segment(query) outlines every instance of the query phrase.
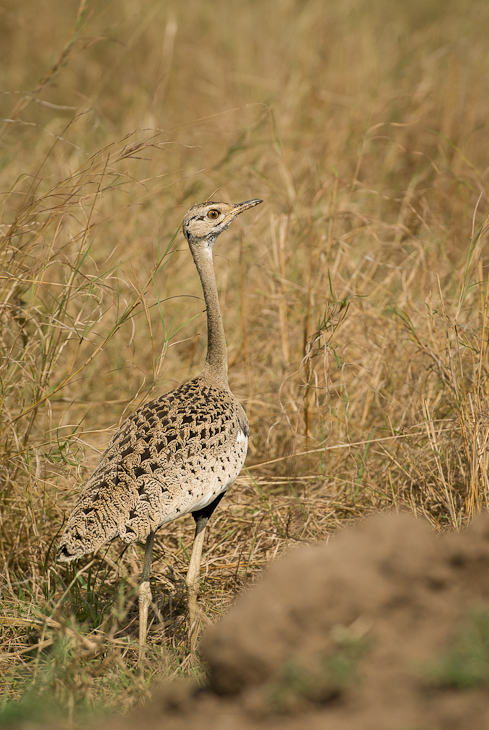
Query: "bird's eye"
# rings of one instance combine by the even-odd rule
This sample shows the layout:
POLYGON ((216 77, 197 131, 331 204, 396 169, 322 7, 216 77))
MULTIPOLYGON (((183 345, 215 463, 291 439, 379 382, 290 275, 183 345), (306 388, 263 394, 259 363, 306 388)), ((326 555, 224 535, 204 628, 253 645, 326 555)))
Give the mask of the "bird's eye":
POLYGON ((215 209, 211 209, 208 213, 207 215, 209 219, 215 220, 219 217, 220 213, 219 211, 215 209))

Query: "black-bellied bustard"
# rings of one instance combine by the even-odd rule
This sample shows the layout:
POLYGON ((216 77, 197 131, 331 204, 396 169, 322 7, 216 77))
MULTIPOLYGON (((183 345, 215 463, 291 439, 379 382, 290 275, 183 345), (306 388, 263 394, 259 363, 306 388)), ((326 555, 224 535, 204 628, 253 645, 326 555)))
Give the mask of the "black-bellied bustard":
POLYGON ((246 458, 249 429, 245 411, 229 389, 227 374, 227 353, 212 257, 213 246, 217 238, 239 214, 259 204, 262 200, 254 199, 235 205, 219 202, 209 202, 193 206, 185 215, 182 228, 190 248, 202 285, 207 312, 208 348, 204 368, 199 376, 136 410, 115 433, 71 514, 61 538, 57 556, 59 561, 70 561, 97 550, 103 545, 118 536, 126 543, 147 540, 139 594, 140 622, 140 658, 146 640, 148 609, 152 599, 149 580, 154 537, 159 527, 185 514, 192 513, 196 523, 195 537, 186 581, 188 593, 190 644, 194 644, 201 558, 205 528, 209 518, 226 491, 238 476, 246 458))

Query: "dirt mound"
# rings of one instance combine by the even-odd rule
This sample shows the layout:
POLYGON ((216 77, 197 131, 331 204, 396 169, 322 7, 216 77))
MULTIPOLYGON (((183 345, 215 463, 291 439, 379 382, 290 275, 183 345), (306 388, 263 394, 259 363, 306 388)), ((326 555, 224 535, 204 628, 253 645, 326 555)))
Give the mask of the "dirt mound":
MULTIPOLYGON (((489 516, 480 517, 465 533, 435 536, 425 524, 406 515, 375 516, 333 538, 328 544, 294 551, 267 571, 261 582, 241 598, 224 619, 207 633, 201 647, 211 673, 210 689, 203 691, 188 683, 167 685, 149 707, 138 713, 138 727, 174 729, 211 727, 233 730, 248 728, 325 728, 335 730, 466 728, 472 730, 489 727, 489 516)), ((118 722, 117 728, 134 725, 134 719, 118 722)))

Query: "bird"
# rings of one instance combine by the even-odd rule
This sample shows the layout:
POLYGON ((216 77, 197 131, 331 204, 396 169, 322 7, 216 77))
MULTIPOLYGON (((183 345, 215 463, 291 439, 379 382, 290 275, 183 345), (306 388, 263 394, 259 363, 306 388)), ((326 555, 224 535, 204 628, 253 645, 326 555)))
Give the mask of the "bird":
POLYGON ((213 247, 218 237, 238 215, 264 202, 258 198, 235 204, 209 201, 192 206, 184 216, 182 230, 190 249, 201 282, 207 315, 207 354, 201 374, 173 390, 143 405, 124 421, 113 436, 68 518, 58 546, 57 561, 68 562, 94 552, 118 536, 125 543, 145 540, 145 554, 139 588, 139 660, 143 659, 147 633, 148 610, 151 603, 150 573, 155 533, 161 526, 191 512, 195 522, 195 533, 186 581, 188 604, 189 641, 191 650, 195 647, 199 612, 197 601, 200 585, 200 569, 205 530, 210 517, 244 465, 248 445, 249 427, 245 411, 229 388, 226 342, 213 263, 213 247))

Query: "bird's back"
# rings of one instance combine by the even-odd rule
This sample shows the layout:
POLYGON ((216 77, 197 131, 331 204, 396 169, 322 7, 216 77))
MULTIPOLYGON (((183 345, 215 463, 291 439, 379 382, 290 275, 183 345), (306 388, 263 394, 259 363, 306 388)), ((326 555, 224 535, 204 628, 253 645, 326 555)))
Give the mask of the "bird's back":
POLYGON ((248 424, 245 412, 230 390, 199 376, 140 408, 125 421, 113 437, 69 518, 59 546, 58 560, 68 561, 94 551, 118 535, 125 543, 143 539, 152 531, 184 514, 201 509, 209 504, 234 481, 243 466, 247 450, 248 424))

